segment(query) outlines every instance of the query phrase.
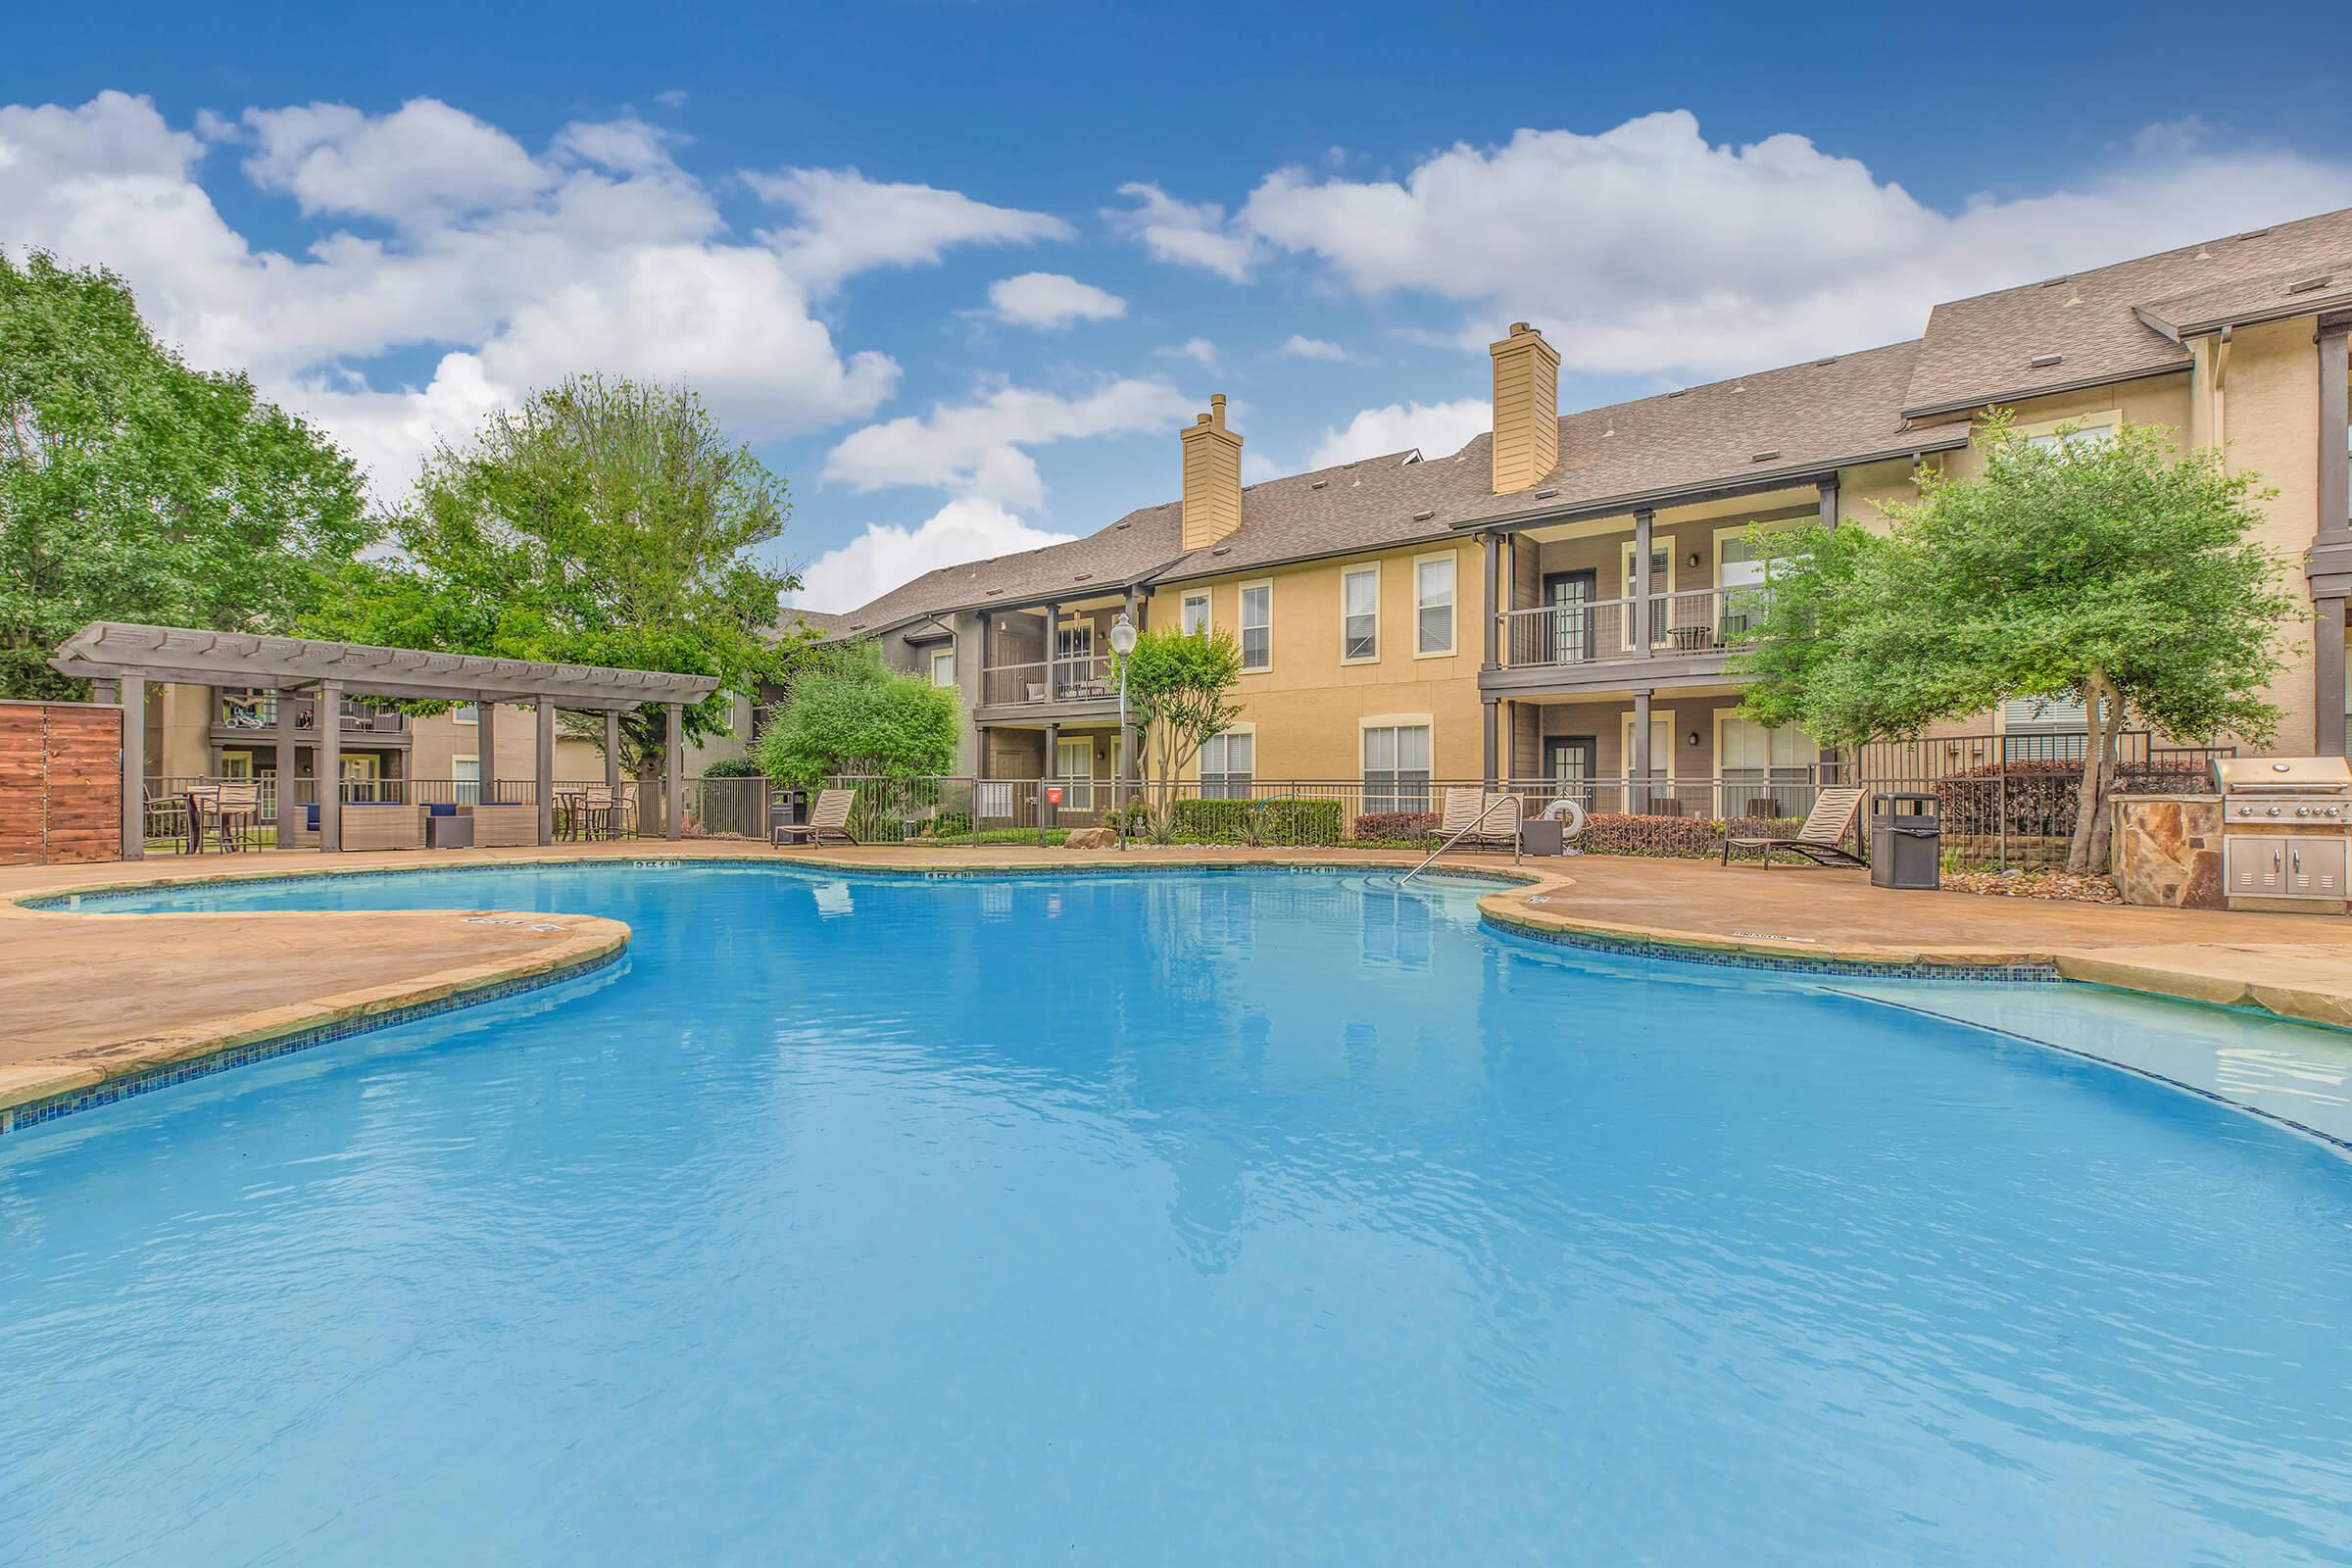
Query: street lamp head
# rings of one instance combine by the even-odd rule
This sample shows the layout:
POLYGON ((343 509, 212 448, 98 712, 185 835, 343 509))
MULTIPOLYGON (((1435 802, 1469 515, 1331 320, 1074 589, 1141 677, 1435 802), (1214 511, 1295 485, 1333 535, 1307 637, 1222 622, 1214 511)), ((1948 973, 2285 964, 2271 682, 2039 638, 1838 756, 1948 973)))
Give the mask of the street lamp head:
POLYGON ((1123 612, 1118 614, 1109 632, 1109 639, 1114 652, 1123 657, 1131 653, 1137 642, 1137 631, 1129 616, 1123 612))

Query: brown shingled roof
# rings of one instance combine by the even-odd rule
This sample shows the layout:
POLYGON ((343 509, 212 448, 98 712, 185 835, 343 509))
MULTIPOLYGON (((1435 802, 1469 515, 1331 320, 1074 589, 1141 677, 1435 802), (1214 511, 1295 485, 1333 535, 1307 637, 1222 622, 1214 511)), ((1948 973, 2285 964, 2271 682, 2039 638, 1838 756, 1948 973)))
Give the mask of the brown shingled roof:
POLYGON ((2257 276, 2221 282, 2136 307, 2144 323, 2176 340, 2215 331, 2224 326, 2335 310, 2352 303, 2352 249, 2330 259, 2298 265, 2257 276))
POLYGON ((869 635, 922 616, 986 606, 1034 604, 1052 596, 1078 599, 1121 588, 1151 575, 1154 569, 1181 553, 1179 503, 1139 509, 1092 535, 1029 551, 936 568, 837 618, 829 638, 869 635))
POLYGON ((1935 415, 2184 368, 2187 351, 2135 314, 2135 305, 2240 286, 2278 272, 2320 267, 2352 251, 2352 210, 2345 210, 1935 307, 1903 406, 1914 417, 1935 415))

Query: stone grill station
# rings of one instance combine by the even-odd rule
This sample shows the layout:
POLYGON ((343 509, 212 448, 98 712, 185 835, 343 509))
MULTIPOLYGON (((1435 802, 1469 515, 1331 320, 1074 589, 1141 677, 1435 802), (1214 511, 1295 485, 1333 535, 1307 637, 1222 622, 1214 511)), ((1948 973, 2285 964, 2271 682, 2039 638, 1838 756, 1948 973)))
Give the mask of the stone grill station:
POLYGON ((2226 893, 2228 907, 2343 914, 2352 908, 2346 878, 2352 871, 2352 761, 2342 757, 2219 759, 2213 763, 2221 797, 2226 893))

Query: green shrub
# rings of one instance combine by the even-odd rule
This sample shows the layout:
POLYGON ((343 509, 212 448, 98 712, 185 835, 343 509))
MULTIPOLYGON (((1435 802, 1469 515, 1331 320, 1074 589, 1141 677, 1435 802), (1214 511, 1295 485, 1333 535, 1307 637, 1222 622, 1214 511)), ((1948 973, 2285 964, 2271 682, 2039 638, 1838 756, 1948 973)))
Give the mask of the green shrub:
POLYGON ((1264 801, 1185 799, 1174 802, 1170 814, 1171 835, 1175 841, 1205 844, 1296 846, 1325 846, 1339 844, 1344 816, 1338 801, 1278 799, 1264 801))
POLYGON ((761 769, 756 761, 748 755, 714 760, 706 767, 702 776, 708 778, 761 777, 761 769))

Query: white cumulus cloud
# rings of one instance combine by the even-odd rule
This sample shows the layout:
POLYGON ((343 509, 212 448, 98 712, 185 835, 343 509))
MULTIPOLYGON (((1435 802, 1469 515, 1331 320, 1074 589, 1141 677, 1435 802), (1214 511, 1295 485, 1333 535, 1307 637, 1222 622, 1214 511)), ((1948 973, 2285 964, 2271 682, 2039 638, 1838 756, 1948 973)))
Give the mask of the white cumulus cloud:
POLYGON ((1122 377, 1079 399, 1006 385, 972 403, 936 405, 925 416, 908 416, 862 427, 845 438, 828 454, 822 477, 864 491, 899 484, 938 487, 1014 507, 1036 508, 1043 501, 1043 482, 1026 448, 1071 439, 1178 428, 1190 417, 1194 403, 1165 382, 1122 377))
POLYGON ((1072 237, 1069 225, 1057 217, 986 204, 957 192, 915 183, 883 183, 868 180, 856 170, 787 169, 774 173, 747 172, 743 179, 763 202, 791 210, 797 220, 791 226, 761 234, 808 288, 820 291, 855 273, 881 267, 936 264, 950 247, 975 244, 1021 245, 1072 237))
POLYGON ((463 438, 486 413, 564 375, 590 369, 693 384, 739 439, 768 440, 869 416, 895 388, 900 369, 885 354, 842 349, 810 302, 866 268, 932 262, 956 245, 1025 242, 1067 232, 1062 221, 926 186, 876 185, 852 171, 795 170, 769 179, 766 194, 789 211, 789 225, 758 242, 730 236, 710 186, 671 160, 682 139, 629 117, 572 122, 537 153, 497 127, 435 99, 416 99, 385 115, 319 103, 200 117, 201 135, 171 124, 148 99, 108 91, 79 106, 0 106, 0 244, 45 248, 77 265, 107 265, 129 280, 154 329, 204 368, 248 369, 266 394, 313 416, 368 465, 379 492, 402 490, 434 438, 463 438), (227 221, 206 182, 241 176, 263 193, 287 197, 315 227, 297 254, 258 246, 227 221), (401 353, 424 355, 414 374, 388 374, 370 362, 401 353), (239 162, 207 164, 208 145, 240 147, 239 162), (336 227, 345 217, 382 221, 390 233, 336 227))
POLYGON ((1474 437, 1490 429, 1492 421, 1491 406, 1486 400, 1468 399, 1425 405, 1418 402, 1360 411, 1342 429, 1327 429, 1307 463, 1309 470, 1418 447, 1429 460, 1452 455, 1474 437))
POLYGON ((2092 173, 2037 194, 1981 196, 1948 213, 1929 206, 1855 159, 1829 155, 1803 136, 1782 133, 1740 145, 1708 142, 1694 115, 1678 111, 1642 116, 1596 134, 1523 128, 1500 146, 1457 145, 1430 156, 1398 179, 1355 180, 1295 167, 1266 175, 1234 217, 1138 186, 1138 222, 1196 236, 1207 253, 1188 258, 1157 242, 1155 252, 1240 276, 1250 247, 1314 260, 1332 283, 1369 300, 1408 293, 1453 302, 1461 314, 1446 339, 1473 349, 1516 318, 1542 323, 1572 369, 1716 375, 1918 335, 1934 303, 2352 204, 2352 160, 2217 143, 2205 126, 2157 125, 2092 173))
POLYGON ((988 289, 991 316, 1007 324, 1054 330, 1075 321, 1112 319, 1123 316, 1128 308, 1123 298, 1064 274, 1035 271, 999 280, 988 289))
POLYGON ((1220 205, 1188 203, 1169 196, 1156 184, 1133 181, 1120 186, 1117 193, 1136 202, 1134 207, 1107 211, 1114 228, 1139 240, 1158 260, 1202 268, 1235 282, 1246 280, 1257 254, 1251 235, 1230 224, 1220 205))
POLYGON ((974 497, 954 500, 913 528, 871 522, 857 538, 817 558, 802 570, 803 588, 785 598, 788 606, 844 613, 925 572, 941 567, 1063 542, 1074 536, 1038 529, 992 500, 974 497))
POLYGON ((1344 363, 1353 358, 1347 350, 1338 344, 1294 333, 1280 347, 1277 352, 1284 356, 1330 363, 1344 363))
POLYGON ((1177 344, 1163 346, 1153 351, 1162 357, 1188 360, 1204 368, 1214 369, 1218 366, 1219 356, 1216 346, 1208 339, 1196 336, 1177 344))

